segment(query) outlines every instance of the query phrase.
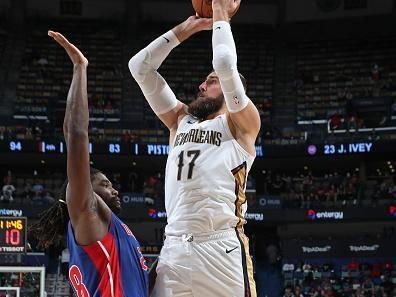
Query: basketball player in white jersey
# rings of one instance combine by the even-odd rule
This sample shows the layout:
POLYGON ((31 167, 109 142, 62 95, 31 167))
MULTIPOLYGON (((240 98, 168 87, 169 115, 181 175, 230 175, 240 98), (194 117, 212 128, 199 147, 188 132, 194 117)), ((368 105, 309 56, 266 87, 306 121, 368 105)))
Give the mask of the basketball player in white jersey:
POLYGON ((246 207, 245 187, 248 173, 255 157, 255 141, 260 128, 260 119, 257 109, 247 96, 240 76, 237 69, 237 57, 235 45, 229 22, 229 15, 240 4, 240 0, 212 0, 213 19, 203 19, 193 16, 158 38, 129 60, 129 68, 151 107, 161 120, 170 129, 170 150, 167 162, 165 178, 165 202, 168 220, 165 232, 166 237, 159 259, 156 282, 152 296, 159 297, 233 297, 256 296, 256 292, 252 264, 249 254, 248 240, 243 230, 246 207), (214 69, 200 86, 196 100, 188 106, 177 100, 173 92, 157 70, 172 49, 198 31, 213 29, 212 43, 213 47, 213 65, 214 69))

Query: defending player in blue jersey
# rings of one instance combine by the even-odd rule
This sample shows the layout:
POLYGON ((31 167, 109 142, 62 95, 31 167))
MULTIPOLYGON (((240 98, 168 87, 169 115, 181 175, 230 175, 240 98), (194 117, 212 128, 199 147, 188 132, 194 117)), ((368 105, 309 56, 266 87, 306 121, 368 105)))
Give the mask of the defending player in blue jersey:
POLYGON ((89 118, 87 92, 87 71, 88 61, 81 52, 60 33, 49 31, 48 35, 65 49, 73 64, 73 77, 68 95, 63 127, 65 140, 67 147, 67 173, 68 181, 64 187, 65 198, 59 201, 42 216, 35 229, 41 244, 47 246, 56 241, 61 239, 67 226, 68 247, 70 252, 69 271, 69 280, 77 297, 148 297, 148 281, 147 272, 148 268, 140 251, 139 244, 130 229, 114 214, 120 210, 121 204, 116 191, 106 176, 100 171, 90 168, 88 130, 89 118))

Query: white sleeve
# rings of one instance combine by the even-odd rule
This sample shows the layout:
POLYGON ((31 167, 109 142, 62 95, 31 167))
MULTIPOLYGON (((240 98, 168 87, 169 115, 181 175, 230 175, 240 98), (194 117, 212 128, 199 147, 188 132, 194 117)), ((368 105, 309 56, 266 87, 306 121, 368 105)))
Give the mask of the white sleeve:
POLYGON ((247 96, 237 68, 237 56, 235 44, 229 23, 225 21, 218 21, 213 24, 213 34, 212 38, 213 54, 213 67, 219 79, 225 99, 228 110, 233 113, 243 110, 248 104, 250 100, 247 96))
POLYGON ((157 70, 173 48, 177 46, 180 43, 175 34, 171 30, 156 39, 130 59, 128 66, 132 75, 140 87, 145 97, 153 111, 158 115, 164 114, 177 106, 177 100, 175 95, 163 77, 159 74, 157 70))

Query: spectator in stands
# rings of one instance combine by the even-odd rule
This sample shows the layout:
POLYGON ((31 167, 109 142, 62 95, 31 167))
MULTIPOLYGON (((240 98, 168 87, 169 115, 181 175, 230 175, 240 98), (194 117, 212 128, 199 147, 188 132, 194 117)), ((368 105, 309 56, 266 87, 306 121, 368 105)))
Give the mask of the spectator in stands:
POLYGON ((39 78, 43 79, 49 77, 48 68, 48 60, 44 57, 41 56, 38 60, 34 61, 34 63, 37 68, 36 70, 40 71, 39 72, 39 78))
POLYGON ((7 184, 3 186, 2 191, 2 195, 0 197, 0 201, 3 202, 12 202, 14 199, 13 194, 15 190, 16 190, 14 186, 10 184, 7 184))
POLYGON ((31 198, 32 202, 35 203, 41 203, 42 201, 44 190, 44 186, 40 183, 36 181, 33 185, 31 189, 31 191, 33 194, 33 196, 31 198))
POLYGON ((276 176, 274 180, 272 182, 272 194, 277 195, 279 195, 281 193, 283 185, 283 182, 281 178, 280 174, 276 174, 276 176))
POLYGON ((333 114, 330 118, 330 130, 332 131, 340 129, 342 124, 342 119, 340 115, 338 114, 333 114))
POLYGON ((371 273, 371 277, 375 278, 379 278, 381 275, 381 264, 377 262, 372 265, 371 273))
POLYGON ((394 184, 393 184, 389 186, 388 191, 388 195, 390 199, 396 199, 396 185, 394 184))
POLYGON ((49 205, 54 203, 55 201, 54 197, 52 197, 51 193, 49 191, 45 191, 45 193, 42 198, 42 199, 44 203, 44 204, 48 204, 49 205))
POLYGON ((295 297, 294 293, 293 292, 291 287, 289 286, 287 286, 284 291, 283 297, 295 297))
POLYGON ((331 184, 326 194, 326 200, 329 201, 337 202, 338 198, 338 188, 333 184, 331 184))
POLYGON ((12 170, 8 170, 6 175, 4 176, 3 180, 3 184, 7 185, 9 184, 13 184, 13 175, 11 171, 12 170))
POLYGON ((23 189, 21 194, 22 200, 22 202, 26 202, 24 201, 26 200, 30 202, 33 194, 32 191, 32 186, 30 182, 26 182, 23 189))
POLYGON ((351 271, 358 271, 360 268, 360 263, 355 260, 357 259, 353 258, 352 258, 350 262, 347 265, 348 270, 351 271))
POLYGON ((381 274, 381 280, 382 280, 380 285, 383 289, 383 291, 389 295, 391 294, 393 290, 395 285, 393 283, 390 278, 390 273, 387 271, 386 270, 382 276, 381 274))
POLYGON ((298 286, 295 286, 294 292, 294 296, 297 297, 304 297, 303 293, 302 292, 301 287, 297 285, 298 286))
POLYGON ((62 251, 61 256, 61 267, 62 273, 65 278, 67 278, 69 273, 69 263, 70 255, 69 250, 68 248, 64 248, 62 251))
POLYGON ((295 269, 295 265, 292 263, 287 259, 282 267, 282 271, 285 272, 290 271, 294 271, 295 269))
POLYGON ((383 270, 389 273, 393 270, 393 263, 389 260, 388 260, 384 262, 383 265, 383 270))
POLYGON ((303 271, 303 267, 304 263, 300 260, 298 260, 295 266, 295 271, 297 272, 301 272, 303 271))
POLYGON ((344 120, 346 123, 347 131, 351 130, 349 129, 353 129, 357 130, 357 113, 353 105, 352 98, 346 98, 345 109, 345 116, 344 120))
POLYGON ((122 141, 126 143, 130 143, 131 141, 131 135, 130 130, 125 130, 125 131, 122 136, 122 141))
POLYGON ((158 171, 156 178, 157 176, 157 180, 154 186, 155 200, 156 198, 157 203, 162 203, 161 205, 162 207, 164 202, 165 188, 165 184, 164 175, 159 172, 158 171))
POLYGON ((0 199, 3 201, 8 202, 14 201, 13 200, 13 192, 16 190, 14 186, 13 185, 13 176, 11 171, 9 170, 8 170, 6 175, 4 176, 3 181, 4 186, 2 187, 2 191, 0 199))
POLYGON ((128 181, 130 189, 128 189, 132 192, 137 192, 139 190, 139 186, 137 185, 139 178, 138 174, 133 170, 131 170, 128 177, 128 181))
POLYGON ((310 273, 314 270, 312 270, 312 266, 308 263, 304 263, 303 267, 302 268, 304 273, 310 273))
POLYGON ((4 140, 5 138, 5 132, 6 128, 3 126, 1 126, 0 129, 0 140, 4 140))
POLYGON ((371 292, 368 294, 373 294, 374 290, 374 284, 371 279, 370 277, 366 277, 363 282, 362 287, 365 292, 371 292))
POLYGON ((391 114, 392 116, 396 116, 396 100, 393 104, 392 102, 391 109, 391 114))
POLYGON ((144 184, 143 193, 147 196, 154 198, 155 194, 155 186, 158 181, 158 179, 156 175, 154 174, 148 176, 144 184))
POLYGON ((372 65, 371 72, 371 79, 374 81, 379 81, 381 78, 380 70, 378 65, 379 64, 375 63, 372 65))

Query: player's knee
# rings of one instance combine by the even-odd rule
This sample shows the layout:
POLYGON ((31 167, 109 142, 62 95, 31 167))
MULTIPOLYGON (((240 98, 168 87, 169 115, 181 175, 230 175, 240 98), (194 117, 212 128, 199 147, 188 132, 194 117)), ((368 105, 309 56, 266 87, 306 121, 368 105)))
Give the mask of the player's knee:
POLYGON ((216 46, 213 51, 213 62, 212 60, 213 67, 217 75, 222 79, 227 79, 232 76, 233 72, 236 68, 237 62, 237 58, 226 45, 222 44, 217 46, 216 46))
POLYGON ((144 50, 142 50, 131 58, 128 63, 128 66, 131 73, 134 78, 137 82, 142 82, 145 78, 147 74, 150 70, 150 64, 149 62, 150 56, 148 52, 144 50))

